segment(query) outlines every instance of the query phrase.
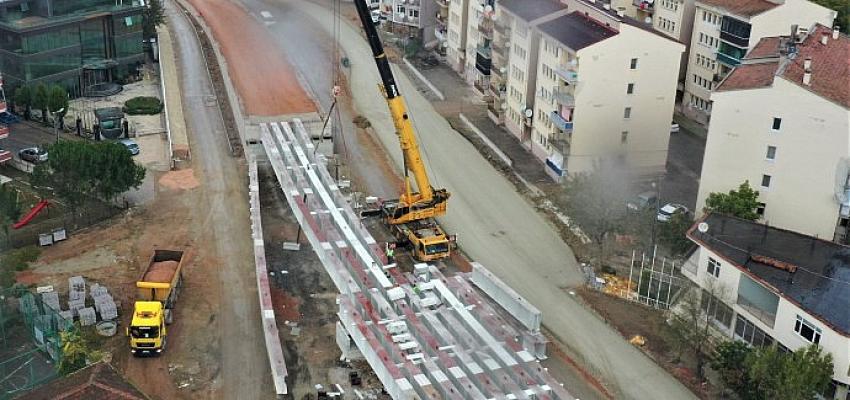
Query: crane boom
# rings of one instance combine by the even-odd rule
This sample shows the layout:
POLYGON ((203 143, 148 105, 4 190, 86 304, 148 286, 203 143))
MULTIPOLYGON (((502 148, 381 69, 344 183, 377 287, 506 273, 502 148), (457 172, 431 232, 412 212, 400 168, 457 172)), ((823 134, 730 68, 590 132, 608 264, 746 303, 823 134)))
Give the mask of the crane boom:
POLYGON ((378 33, 371 18, 371 14, 365 0, 355 0, 354 2, 368 41, 378 70, 382 81, 382 90, 385 96, 402 150, 404 163, 405 187, 393 212, 389 217, 391 223, 402 223, 445 214, 446 204, 449 194, 445 189, 434 189, 431 185, 420 153, 412 123, 408 114, 404 100, 400 94, 378 33), (414 192, 411 186, 410 177, 411 172, 415 181, 418 192, 414 192))

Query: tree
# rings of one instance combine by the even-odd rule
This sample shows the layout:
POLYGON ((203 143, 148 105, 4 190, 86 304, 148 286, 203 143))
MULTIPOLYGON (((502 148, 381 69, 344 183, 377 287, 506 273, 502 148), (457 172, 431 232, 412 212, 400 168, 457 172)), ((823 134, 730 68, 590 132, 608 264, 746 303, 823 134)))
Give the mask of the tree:
POLYGON ((58 118, 59 126, 60 128, 64 128, 63 117, 67 112, 69 104, 69 99, 68 94, 65 89, 57 85, 50 86, 48 97, 48 108, 50 113, 57 113, 60 109, 62 112, 57 114, 54 118, 58 118))
POLYGON ((76 322, 74 328, 60 332, 60 338, 62 349, 62 355, 59 365, 59 371, 62 375, 71 373, 84 367, 90 362, 96 362, 103 358, 103 352, 92 349, 92 344, 80 332, 79 322, 76 322))
POLYGON ((42 121, 47 124, 47 111, 48 107, 49 95, 48 89, 46 85, 40 82, 34 91, 32 105, 35 108, 40 110, 42 115, 42 121))
POLYGON ((755 386, 750 380, 745 364, 746 360, 753 353, 754 349, 744 342, 735 340, 730 340, 719 344, 715 349, 710 365, 718 374, 726 387, 737 393, 742 400, 754 399, 757 394, 755 386))
POLYGON ((845 33, 850 33, 850 3, 846 0, 813 0, 813 2, 836 11, 838 14, 835 23, 845 33))
POLYGON ((148 39, 156 37, 156 27, 165 23, 165 15, 161 0, 148 0, 146 7, 142 14, 143 34, 144 38, 148 39))
POLYGON ((5 184, 0 186, 0 225, 2 225, 6 237, 9 238, 9 228, 11 224, 18 220, 22 212, 21 205, 18 199, 18 192, 9 185, 5 184))
POLYGON ((88 199, 97 197, 106 200, 112 200, 119 194, 141 185, 145 175, 145 169, 133 161, 132 157, 125 147, 116 143, 108 142, 61 141, 46 148, 50 156, 48 162, 38 165, 34 170, 32 180, 35 185, 52 187, 57 196, 64 200, 72 209, 76 209, 88 199))
POLYGON ((628 195, 628 179, 612 162, 603 162, 596 163, 593 171, 575 174, 569 178, 566 184, 566 212, 593 241, 598 247, 598 258, 600 263, 605 263, 605 243, 610 234, 623 232, 626 226, 624 220, 627 216, 626 202, 628 195))
POLYGON ((702 289, 690 290, 682 297, 682 302, 678 307, 678 311, 670 320, 672 338, 680 358, 686 351, 694 357, 696 376, 701 379, 704 377, 704 367, 707 361, 706 352, 712 335, 711 330, 716 313, 706 312, 706 310, 718 310, 720 305, 727 296, 727 288, 708 278, 702 289))
POLYGON ((814 344, 789 354, 782 352, 775 346, 757 348, 746 357, 745 364, 749 379, 755 386, 758 398, 780 398, 788 400, 809 400, 825 390, 832 379, 833 371, 832 354, 824 353, 818 345, 814 344))
POLYGON ((686 233, 693 223, 689 216, 684 213, 675 213, 666 223, 662 223, 659 230, 659 241, 665 246, 674 254, 683 254, 694 245, 686 236, 686 233))
POLYGON ((33 94, 32 90, 29 86, 24 85, 17 87, 14 93, 14 101, 16 106, 20 107, 24 107, 24 118, 28 120, 30 117, 30 113, 33 101, 33 94))
POLYGON ((727 193, 710 193, 706 201, 704 211, 709 212, 714 212, 731 215, 739 218, 756 221, 760 216, 755 212, 759 205, 758 198, 759 192, 753 190, 750 186, 747 180, 739 186, 738 190, 731 190, 727 193))

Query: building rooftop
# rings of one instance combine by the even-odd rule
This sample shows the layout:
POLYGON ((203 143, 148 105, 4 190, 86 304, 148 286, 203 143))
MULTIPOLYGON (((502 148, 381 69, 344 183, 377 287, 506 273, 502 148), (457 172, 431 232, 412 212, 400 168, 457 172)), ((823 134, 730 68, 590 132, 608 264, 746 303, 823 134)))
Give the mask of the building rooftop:
POLYGON ((110 364, 101 362, 89 366, 68 375, 52 381, 15 399, 21 400, 110 400, 149 400, 147 396, 132 385, 110 364))
POLYGON ((781 4, 765 0, 699 0, 700 3, 711 6, 724 9, 731 14, 747 17, 756 15, 772 9, 779 6, 781 4))
POLYGON ((527 22, 530 22, 553 13, 567 8, 567 6, 554 0, 499 0, 499 7, 507 10, 512 14, 527 22))
POLYGON ((719 214, 709 214, 702 221, 710 226, 706 233, 699 232, 694 225, 689 231, 687 236, 699 245, 712 251, 744 271, 757 280, 843 334, 850 335, 850 313, 846 310, 850 301, 850 247, 794 232, 719 214))
POLYGON ((834 40, 832 28, 817 24, 802 41, 795 46, 795 51, 789 56, 783 55, 783 48, 788 42, 788 37, 774 37, 764 38, 745 56, 743 64, 734 69, 716 90, 725 91, 770 87, 777 75, 799 86, 846 108, 850 108, 850 37, 841 33, 834 40), (811 78, 809 86, 803 83, 804 62, 811 57, 811 78), (826 37, 826 44, 821 43, 822 37, 826 37))
POLYGON ((561 43, 574 50, 577 51, 618 34, 616 30, 597 21, 579 12, 574 12, 539 25, 539 29, 561 43))

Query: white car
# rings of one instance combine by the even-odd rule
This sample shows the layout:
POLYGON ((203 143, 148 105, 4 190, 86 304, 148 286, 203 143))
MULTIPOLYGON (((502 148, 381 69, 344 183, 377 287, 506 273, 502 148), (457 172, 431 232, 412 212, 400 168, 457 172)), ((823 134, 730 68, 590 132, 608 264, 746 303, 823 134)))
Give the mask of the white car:
POLYGON ((680 213, 686 215, 688 215, 690 211, 686 206, 680 204, 672 203, 668 203, 659 209, 657 216, 657 220, 660 222, 667 222, 671 220, 673 216, 680 213))
POLYGON ((672 122, 671 124, 671 128, 670 132, 673 133, 678 133, 680 129, 680 127, 678 123, 672 122))

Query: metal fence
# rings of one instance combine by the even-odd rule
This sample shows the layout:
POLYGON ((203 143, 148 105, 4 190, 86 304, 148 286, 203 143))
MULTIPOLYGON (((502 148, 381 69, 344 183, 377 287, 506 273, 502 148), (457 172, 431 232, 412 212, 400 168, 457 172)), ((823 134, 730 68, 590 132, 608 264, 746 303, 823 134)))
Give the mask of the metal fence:
POLYGON ((688 286, 688 280, 680 276, 681 262, 665 258, 657 259, 652 255, 642 254, 633 251, 627 277, 608 274, 598 276, 591 266, 584 265, 583 269, 589 287, 611 295, 659 309, 668 310, 678 299, 688 286))
POLYGON ((62 356, 60 333, 74 328, 73 322, 64 318, 55 310, 43 303, 40 296, 19 288, 0 289, 0 397, 4 400, 13 398, 56 377, 58 373, 58 366, 62 356))
POLYGON ((18 248, 31 245, 39 245, 39 235, 48 234, 57 229, 63 228, 69 234, 108 219, 122 212, 121 208, 101 203, 93 203, 80 208, 77 212, 70 211, 59 213, 55 216, 28 225, 16 230, 10 230, 8 236, 0 238, 0 250, 14 248, 18 248))

